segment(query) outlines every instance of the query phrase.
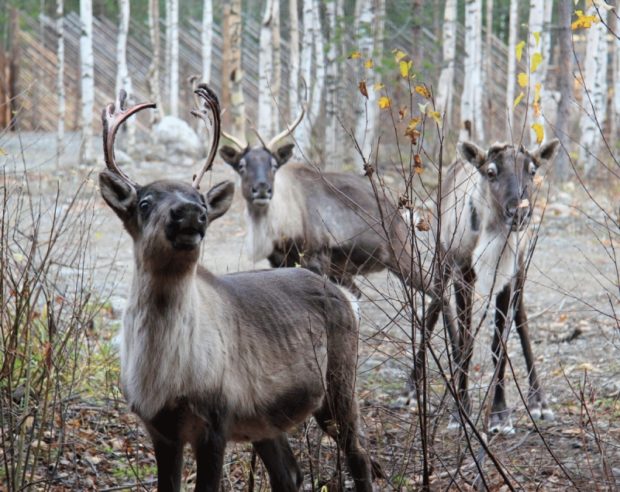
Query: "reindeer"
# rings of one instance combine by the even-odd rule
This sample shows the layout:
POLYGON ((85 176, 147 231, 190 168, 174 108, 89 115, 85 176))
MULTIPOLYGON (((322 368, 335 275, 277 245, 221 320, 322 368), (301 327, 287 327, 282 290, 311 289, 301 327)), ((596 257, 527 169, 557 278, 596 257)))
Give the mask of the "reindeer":
POLYGON ((313 414, 321 428, 336 440, 345 455, 357 491, 371 491, 371 463, 364 448, 359 423, 355 389, 359 318, 354 305, 356 299, 324 278, 304 269, 258 271, 216 276, 198 263, 206 228, 229 209, 235 188, 232 182, 220 182, 203 195, 199 191, 200 178, 211 167, 219 141, 220 115, 218 98, 202 83, 195 92, 203 101, 202 110, 192 112, 206 121, 209 111, 213 114, 214 142, 204 167, 191 184, 173 180, 161 180, 142 186, 131 180, 115 163, 113 146, 117 129, 132 114, 155 105, 147 102, 125 109, 125 95, 122 91, 116 104, 110 104, 102 111, 105 170, 99 174, 103 199, 118 216, 134 242, 134 273, 124 317, 121 339, 121 383, 129 407, 140 417, 152 439, 157 463, 159 491, 180 491, 184 444, 190 443, 197 462, 196 491, 218 491, 227 441, 250 441, 265 465, 273 491, 298 491, 303 478, 284 432, 313 414))
MULTIPOLYGON (((493 359, 497 373, 497 378, 490 416, 490 430, 494 432, 513 433, 512 417, 505 401, 504 378, 507 359, 505 344, 513 318, 519 336, 528 372, 530 385, 527 406, 533 418, 552 419, 553 415, 540 384, 533 358, 523 297, 523 290, 526 272, 524 254, 528 243, 526 231, 532 211, 534 179, 539 167, 552 160, 560 142, 556 139, 533 151, 507 144, 494 144, 486 152, 471 142, 462 142, 457 146, 461 157, 449 169, 442 188, 441 215, 440 226, 444 263, 454 281, 459 332, 458 346, 454 353, 458 375, 457 380, 459 399, 464 411, 469 412, 471 408, 468 392, 468 369, 473 350, 472 311, 474 283, 481 294, 495 297, 494 335, 492 345, 493 359)), ((452 425, 457 424, 453 416, 452 425)))

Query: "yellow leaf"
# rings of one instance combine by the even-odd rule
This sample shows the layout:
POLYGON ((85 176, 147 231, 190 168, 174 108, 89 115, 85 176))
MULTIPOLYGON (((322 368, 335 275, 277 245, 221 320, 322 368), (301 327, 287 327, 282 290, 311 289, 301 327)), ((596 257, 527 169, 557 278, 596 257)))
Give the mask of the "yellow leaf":
POLYGON ((383 96, 379 99, 378 104, 381 110, 382 109, 386 109, 390 107, 391 103, 390 99, 386 96, 383 96))
POLYGON ((522 57, 523 48, 525 47, 525 41, 522 41, 517 44, 515 49, 516 57, 517 61, 520 61, 522 57))
POLYGON ((369 59, 364 62, 364 66, 366 69, 370 69, 372 68, 374 64, 372 59, 369 59))
POLYGON ((4 148, 0 147, 0 157, 3 156, 9 155, 8 154, 4 148))
POLYGON ((348 58, 351 59, 359 59, 363 56, 362 55, 360 51, 355 51, 351 52, 348 58))
POLYGON ((427 114, 439 125, 441 122, 441 114, 437 111, 431 111, 427 114))
POLYGON ((406 54, 406 53, 400 50, 396 50, 394 51, 395 55, 395 58, 396 62, 399 62, 409 55, 406 54))
POLYGON ((524 94, 522 91, 515 99, 513 105, 513 109, 517 107, 522 100, 524 96, 524 94))
POLYGON ((582 10, 576 10, 575 13, 577 15, 577 19, 571 25, 571 30, 576 30, 582 28, 591 28, 592 24, 600 21, 597 15, 584 15, 582 10))
POLYGON ((373 89, 376 91, 380 91, 381 90, 385 87, 383 83, 379 82, 378 82, 373 85, 373 89))
POLYGON ((422 120, 421 121, 421 117, 415 117, 411 119, 408 124, 407 129, 414 129, 418 127, 422 120))
POLYGON ((540 100, 541 94, 542 84, 539 82, 535 84, 534 97, 534 99, 535 101, 540 100))
POLYGON ((532 34, 535 39, 536 45, 538 46, 540 42, 540 32, 533 32, 532 34))
POLYGON ((401 60, 399 63, 400 74, 403 78, 407 78, 411 69, 412 65, 412 61, 410 59, 409 61, 401 60))
POLYGON ((527 86, 528 85, 529 79, 528 75, 524 72, 520 72, 517 77, 517 81, 519 86, 523 88, 527 86))
POLYGON ((431 99, 431 93, 429 89, 425 86, 423 85, 415 85, 415 90, 418 94, 427 99, 431 99))
POLYGON ((542 124, 540 123, 535 123, 531 125, 532 130, 535 132, 536 136, 536 140, 537 144, 541 144, 544 138, 544 129, 542 124))
POLYGON ((534 52, 531 58, 531 62, 530 69, 531 73, 535 72, 543 60, 543 55, 539 52, 534 52))

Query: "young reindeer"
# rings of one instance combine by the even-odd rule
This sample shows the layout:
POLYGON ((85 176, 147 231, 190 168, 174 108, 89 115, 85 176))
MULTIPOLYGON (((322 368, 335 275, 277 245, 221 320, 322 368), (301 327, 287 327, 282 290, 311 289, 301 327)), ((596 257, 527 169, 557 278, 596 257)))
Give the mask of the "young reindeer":
POLYGON ((533 358, 523 297, 523 287, 525 279, 524 253, 528 242, 526 231, 532 211, 532 204, 535 187, 534 178, 539 167, 553 159, 560 144, 557 138, 532 152, 509 144, 494 144, 486 152, 470 142, 461 142, 457 148, 461 156, 448 171, 443 186, 443 198, 441 204, 441 240, 446 262, 455 282, 455 293, 459 326, 459 349, 455 352, 458 371, 458 390, 463 409, 468 413, 471 408, 468 392, 468 369, 473 350, 472 311, 474 283, 481 294, 495 296, 495 328, 492 346, 493 358, 497 373, 497 379, 490 417, 490 431, 512 433, 513 427, 510 412, 506 404, 504 386, 507 332, 513 319, 520 339, 529 377, 528 409, 533 418, 553 419, 553 412, 549 407, 540 384, 533 358))
POLYGON ((133 241, 135 268, 122 328, 121 357, 121 381, 125 397, 132 410, 142 419, 153 441, 158 470, 158 491, 178 491, 181 487, 182 454, 185 443, 192 445, 197 464, 196 491, 218 491, 227 441, 250 441, 266 466, 273 491, 298 491, 303 477, 286 436, 285 431, 313 414, 321 428, 336 440, 344 454, 358 491, 371 491, 371 463, 361 441, 355 390, 358 332, 358 320, 351 296, 321 277, 305 269, 270 270, 215 276, 198 263, 203 238, 209 224, 229 210, 235 186, 230 181, 217 184, 204 195, 199 192, 200 178, 213 162, 219 138, 220 112, 216 96, 202 83, 195 92, 204 102, 204 109, 192 113, 206 120, 209 109, 214 121, 214 141, 205 165, 192 184, 167 179, 139 186, 115 165, 113 146, 118 127, 131 115, 154 104, 147 103, 124 109, 125 95, 122 91, 116 104, 107 105, 102 116, 106 169, 100 175, 101 195, 123 223, 133 241))

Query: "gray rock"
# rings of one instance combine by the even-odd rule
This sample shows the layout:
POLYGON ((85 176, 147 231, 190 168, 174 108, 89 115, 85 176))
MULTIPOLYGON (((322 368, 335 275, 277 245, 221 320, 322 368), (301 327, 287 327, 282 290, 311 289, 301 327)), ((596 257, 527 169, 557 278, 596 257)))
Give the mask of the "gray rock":
POLYGON ((171 116, 166 116, 155 126, 153 135, 156 143, 165 146, 165 160, 171 163, 183 165, 192 165, 195 161, 204 155, 204 147, 203 143, 194 130, 184 121, 178 118, 171 116))

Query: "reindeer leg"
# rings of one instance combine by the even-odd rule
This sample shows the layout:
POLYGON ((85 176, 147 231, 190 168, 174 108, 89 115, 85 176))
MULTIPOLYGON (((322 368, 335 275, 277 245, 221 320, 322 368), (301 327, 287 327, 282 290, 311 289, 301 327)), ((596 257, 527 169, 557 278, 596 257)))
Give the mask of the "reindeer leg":
POLYGON ((553 411, 549 407, 545 397, 544 392, 541 387, 535 366, 529 335, 528 324, 527 317, 523 301, 522 290, 518 290, 516 294, 518 297, 515 318, 516 326, 525 360, 529 378, 528 406, 531 416, 535 419, 553 420, 554 416, 553 411))
POLYGON ((177 492, 181 490, 181 475, 183 459, 182 444, 178 441, 171 441, 161 438, 153 438, 153 441, 157 466, 158 490, 162 492, 177 492))
POLYGON ((303 475, 298 465, 285 433, 273 439, 267 439, 252 443, 254 447, 268 471, 272 492, 297 492, 303 483, 303 475))
POLYGON ((511 290, 510 285, 506 285, 504 289, 498 294, 496 299, 495 322, 495 328, 492 347, 494 365, 497 372, 497 379, 491 412, 489 430, 494 433, 513 434, 514 430, 511 417, 511 413, 506 404, 505 399, 505 369, 507 361, 507 354, 504 346, 508 337, 504 336, 505 330, 510 329, 510 325, 507 321, 508 313, 511 302, 511 290))
MULTIPOLYGON (((468 391, 468 385, 469 367, 473 353, 474 343, 474 336, 472 330, 472 319, 473 291, 476 277, 473 269, 469 267, 462 270, 455 284, 455 297, 457 308, 457 315, 459 331, 458 346, 453 348, 454 369, 456 372, 456 383, 458 395, 457 405, 461 406, 462 410, 468 414, 471 412, 471 403, 468 391)), ((461 424, 457 409, 452 415, 448 427, 451 428, 459 428, 461 424)))
POLYGON ((222 416, 217 412, 212 412, 207 419, 208 423, 205 429, 193 444, 194 452, 196 461, 197 475, 195 489, 196 492, 218 492, 220 489, 220 483, 227 439, 222 426, 222 416))

